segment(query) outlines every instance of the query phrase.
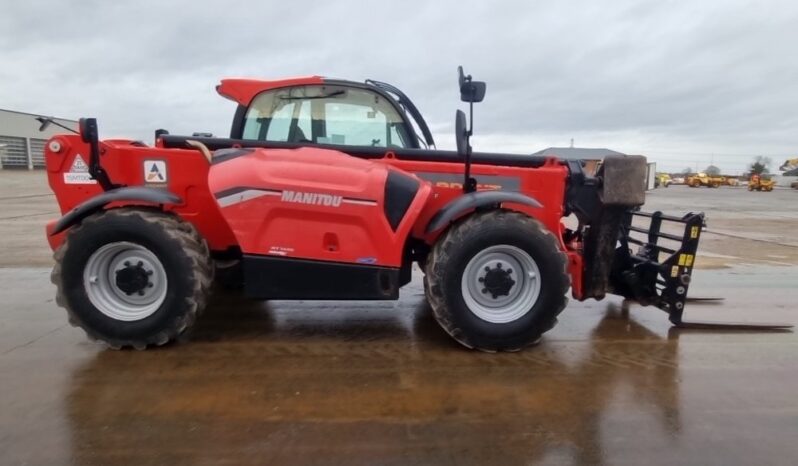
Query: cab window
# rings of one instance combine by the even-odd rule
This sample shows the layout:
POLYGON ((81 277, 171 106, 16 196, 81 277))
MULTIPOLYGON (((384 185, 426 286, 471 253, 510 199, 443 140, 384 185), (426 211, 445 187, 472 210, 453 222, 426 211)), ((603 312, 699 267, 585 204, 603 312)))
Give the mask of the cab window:
POLYGON ((330 85, 284 88, 263 92, 256 97, 246 113, 243 131, 243 139, 282 142, 331 144, 359 146, 407 148, 412 146, 402 117, 392 104, 380 95, 369 90, 330 85))

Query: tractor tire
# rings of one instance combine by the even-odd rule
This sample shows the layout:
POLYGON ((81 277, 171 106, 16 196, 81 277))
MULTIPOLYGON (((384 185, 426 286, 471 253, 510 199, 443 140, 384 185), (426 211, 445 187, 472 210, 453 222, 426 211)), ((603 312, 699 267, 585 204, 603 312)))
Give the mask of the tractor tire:
POLYGON ((120 208, 101 212, 90 216, 69 230, 64 241, 54 254, 56 263, 50 278, 57 288, 56 303, 67 311, 70 324, 83 329, 91 339, 102 341, 114 350, 129 347, 142 350, 152 345, 159 346, 176 339, 190 329, 206 305, 213 280, 214 269, 207 244, 192 225, 175 216, 152 209, 120 208))
POLYGON ((558 316, 567 303, 566 293, 570 285, 566 255, 561 251, 554 235, 539 221, 521 213, 504 210, 495 210, 490 212, 474 214, 450 228, 436 243, 430 256, 427 271, 427 298, 437 321, 449 335, 466 347, 488 352, 515 351, 539 341, 542 335, 556 324, 558 316))

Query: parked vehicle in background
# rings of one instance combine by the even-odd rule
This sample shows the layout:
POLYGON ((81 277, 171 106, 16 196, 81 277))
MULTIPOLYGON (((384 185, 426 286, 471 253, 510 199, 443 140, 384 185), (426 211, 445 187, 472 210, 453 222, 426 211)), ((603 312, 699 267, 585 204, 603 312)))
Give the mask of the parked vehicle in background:
POLYGON ((665 187, 667 188, 671 183, 672 185, 672 180, 669 174, 665 173, 657 173, 655 179, 655 187, 661 187, 659 186, 665 187))
POLYGON ((712 188, 716 188, 726 183, 726 177, 720 176, 710 176, 703 172, 696 173, 698 174, 688 176, 686 181, 687 185, 694 188, 704 186, 712 188))
POLYGON ((778 168, 782 171, 784 171, 786 176, 797 176, 792 173, 798 170, 798 158, 794 158, 792 159, 788 159, 778 168))
POLYGON ((767 192, 772 191, 776 183, 774 180, 767 179, 763 179, 760 175, 752 175, 748 183, 748 191, 765 191, 767 192))

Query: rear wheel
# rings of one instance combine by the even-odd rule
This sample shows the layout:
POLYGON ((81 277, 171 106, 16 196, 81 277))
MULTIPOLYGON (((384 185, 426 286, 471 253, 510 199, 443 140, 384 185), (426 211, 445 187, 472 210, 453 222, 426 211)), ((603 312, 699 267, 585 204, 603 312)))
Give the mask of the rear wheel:
POLYGON ((514 351, 538 341, 541 335, 556 324, 556 318, 567 302, 565 294, 570 284, 565 253, 560 250, 555 237, 538 221, 520 213, 500 210, 473 215, 455 226, 441 237, 433 249, 428 266, 427 296, 438 322, 452 337, 465 346, 486 351, 514 351))
POLYGON ((206 304, 213 278, 213 269, 207 245, 191 224, 159 211, 128 208, 121 208, 98 213, 87 218, 68 232, 65 241, 55 254, 56 263, 51 278, 57 289, 57 303, 68 311, 70 323, 83 329, 92 339, 101 340, 116 349, 127 347, 143 349, 150 345, 161 345, 175 339, 191 327, 206 304))

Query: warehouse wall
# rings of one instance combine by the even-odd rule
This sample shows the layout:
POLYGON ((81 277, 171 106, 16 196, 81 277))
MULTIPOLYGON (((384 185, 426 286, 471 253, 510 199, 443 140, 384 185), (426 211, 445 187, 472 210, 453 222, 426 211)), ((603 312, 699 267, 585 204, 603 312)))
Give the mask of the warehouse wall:
MULTIPOLYGON (((40 123, 35 120, 35 114, 5 110, 0 109, 0 168, 38 168, 44 166, 43 150, 45 142, 52 136, 66 132, 63 128, 52 125, 43 132, 39 132, 40 123)), ((77 130, 78 125, 77 121, 57 118, 56 121, 66 126, 77 130)))

